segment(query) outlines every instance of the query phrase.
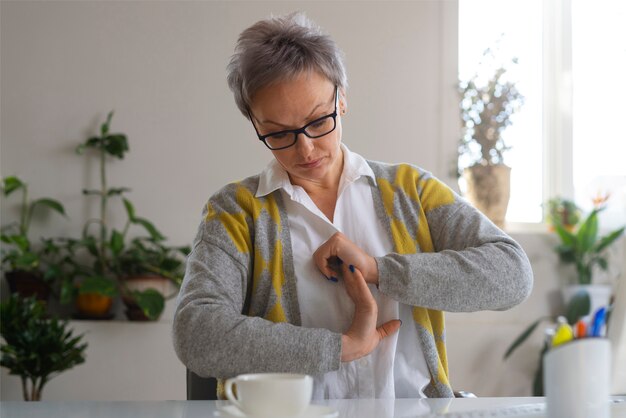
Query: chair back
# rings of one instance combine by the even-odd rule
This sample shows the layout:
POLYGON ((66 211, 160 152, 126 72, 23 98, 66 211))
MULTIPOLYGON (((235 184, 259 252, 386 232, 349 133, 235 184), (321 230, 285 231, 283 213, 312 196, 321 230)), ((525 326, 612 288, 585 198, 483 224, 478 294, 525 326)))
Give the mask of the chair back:
POLYGON ((207 378, 203 378, 186 368, 186 378, 187 400, 217 400, 217 379, 211 377, 207 378))

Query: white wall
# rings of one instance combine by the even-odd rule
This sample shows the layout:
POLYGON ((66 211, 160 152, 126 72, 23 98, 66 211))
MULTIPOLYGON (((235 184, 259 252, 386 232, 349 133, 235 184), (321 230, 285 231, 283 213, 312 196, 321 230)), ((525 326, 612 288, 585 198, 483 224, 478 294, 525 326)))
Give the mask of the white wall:
MULTIPOLYGON (((350 148, 374 160, 417 163, 453 185, 447 174, 455 157, 459 126, 454 87, 456 78, 456 1, 382 2, 112 2, 4 1, 0 2, 0 117, 1 176, 18 175, 30 184, 31 197, 49 196, 64 201, 71 220, 54 217, 36 219, 32 236, 77 235, 86 219, 95 215, 96 204, 82 197, 81 188, 97 186, 97 166, 72 152, 76 145, 95 133, 111 108, 116 110, 111 129, 128 134, 131 151, 124 161, 110 161, 110 185, 129 186, 138 214, 152 220, 176 244, 188 244, 193 239, 202 206, 210 194, 226 183, 259 172, 272 157, 237 110, 225 80, 225 68, 240 30, 270 14, 302 10, 327 30, 345 51, 349 77, 349 112, 344 123, 344 140, 350 148)), ((87 363, 53 380, 44 392, 44 399, 184 399, 184 369, 174 355, 170 339, 172 303, 161 321, 155 324, 72 322, 78 332, 87 332, 87 363)), ((556 260, 550 249, 552 238, 542 234, 515 235, 528 251, 535 270, 536 288, 528 302, 508 312, 448 315, 448 336, 452 377, 455 386, 484 395, 529 395, 529 377, 536 362, 534 349, 503 364, 500 360, 505 347, 531 319, 548 310, 547 299, 558 286, 556 260)), ((19 380, 2 370, 0 400, 20 399, 19 380)), ((2 225, 16 217, 16 200, 2 201, 2 225)), ((120 206, 112 222, 119 225, 124 216, 120 206)))

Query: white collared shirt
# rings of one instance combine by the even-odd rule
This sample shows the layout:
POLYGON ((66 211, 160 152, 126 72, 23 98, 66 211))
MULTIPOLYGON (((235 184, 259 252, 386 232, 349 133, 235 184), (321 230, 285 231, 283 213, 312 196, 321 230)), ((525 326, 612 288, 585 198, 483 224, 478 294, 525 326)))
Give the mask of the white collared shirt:
MULTIPOLYGON (((355 305, 347 294, 341 279, 337 282, 328 281, 316 266, 312 257, 314 252, 336 232, 341 232, 371 256, 382 256, 394 251, 391 239, 378 218, 374 206, 371 183, 376 184, 374 173, 363 157, 350 151, 342 144, 344 159, 333 223, 322 213, 302 187, 291 184, 287 173, 281 165, 274 159, 261 174, 256 197, 263 196, 275 190, 281 190, 288 215, 299 304, 303 328, 325 328, 338 333, 345 333, 351 325, 355 305)), ((425 397, 422 390, 431 380, 413 321, 411 307, 400 303, 380 293, 375 286, 369 285, 378 306, 378 326, 392 319, 401 319, 403 324, 398 332, 384 339, 372 353, 353 362, 341 363, 339 370, 314 377, 314 388, 313 399, 388 398, 425 397)))

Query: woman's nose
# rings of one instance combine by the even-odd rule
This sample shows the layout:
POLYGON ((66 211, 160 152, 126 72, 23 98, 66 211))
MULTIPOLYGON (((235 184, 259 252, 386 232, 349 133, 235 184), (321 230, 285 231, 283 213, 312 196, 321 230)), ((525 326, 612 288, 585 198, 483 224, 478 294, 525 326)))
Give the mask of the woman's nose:
POLYGON ((308 155, 312 151, 314 147, 313 143, 314 139, 310 138, 303 133, 299 133, 296 139, 296 144, 297 150, 300 154, 304 155, 308 155))

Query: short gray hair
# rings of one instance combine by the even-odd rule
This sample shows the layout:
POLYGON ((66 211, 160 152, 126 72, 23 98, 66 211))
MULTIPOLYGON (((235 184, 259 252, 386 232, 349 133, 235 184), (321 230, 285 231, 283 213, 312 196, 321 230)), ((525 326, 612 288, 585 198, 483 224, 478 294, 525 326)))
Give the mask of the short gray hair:
POLYGON ((317 71, 329 79, 332 83, 345 90, 347 86, 347 79, 342 52, 330 37, 322 32, 321 28, 299 11, 287 15, 272 17, 257 22, 242 32, 239 37, 233 54, 227 67, 228 74, 227 79, 229 87, 234 93, 236 105, 245 117, 249 118, 248 112, 253 96, 261 89, 274 83, 291 79, 303 72, 317 71))

